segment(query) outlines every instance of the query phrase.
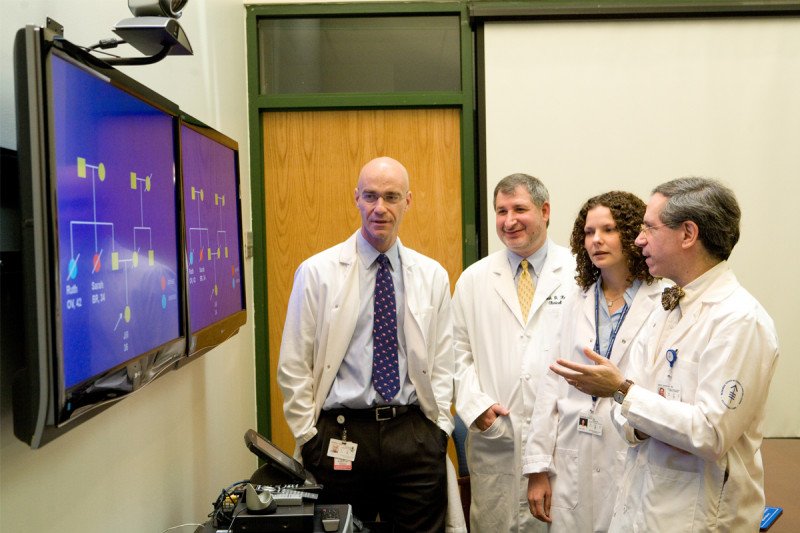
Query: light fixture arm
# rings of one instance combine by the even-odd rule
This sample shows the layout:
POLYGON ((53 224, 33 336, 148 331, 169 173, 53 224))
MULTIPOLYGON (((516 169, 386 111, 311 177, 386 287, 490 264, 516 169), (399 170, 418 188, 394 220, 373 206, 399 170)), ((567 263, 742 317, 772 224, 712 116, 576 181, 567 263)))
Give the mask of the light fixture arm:
POLYGON ((121 58, 109 58, 101 60, 109 65, 114 66, 127 66, 146 65, 153 64, 163 59, 168 55, 173 46, 171 45, 167 45, 162 48, 162 50, 150 56, 121 58))

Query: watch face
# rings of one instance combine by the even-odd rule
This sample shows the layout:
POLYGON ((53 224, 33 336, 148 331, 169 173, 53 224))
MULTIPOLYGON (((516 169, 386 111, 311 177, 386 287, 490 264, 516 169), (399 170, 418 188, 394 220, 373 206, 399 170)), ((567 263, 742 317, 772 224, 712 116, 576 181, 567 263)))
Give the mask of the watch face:
POLYGON ((620 404, 622 404, 624 400, 625 396, 625 394, 618 390, 614 393, 613 397, 616 402, 620 404))

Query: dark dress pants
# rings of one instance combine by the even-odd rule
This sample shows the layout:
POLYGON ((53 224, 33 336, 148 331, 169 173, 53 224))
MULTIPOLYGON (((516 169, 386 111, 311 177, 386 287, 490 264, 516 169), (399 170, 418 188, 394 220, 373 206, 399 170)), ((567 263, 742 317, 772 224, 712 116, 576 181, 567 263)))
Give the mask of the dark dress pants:
MULTIPOLYGON (((374 409, 360 410, 341 409, 322 412, 317 424, 318 434, 303 446, 302 453, 304 464, 324 487, 319 499, 319 503, 348 503, 352 505, 354 515, 362 521, 371 522, 379 516, 381 522, 397 533, 444 532, 447 503, 445 456, 448 436, 415 406, 410 406, 406 412, 387 420, 377 421, 374 409), (334 470, 333 458, 327 455, 330 438, 343 440, 345 429, 347 440, 358 444, 351 470, 334 470)), ((384 418, 383 410, 378 417, 384 418)))

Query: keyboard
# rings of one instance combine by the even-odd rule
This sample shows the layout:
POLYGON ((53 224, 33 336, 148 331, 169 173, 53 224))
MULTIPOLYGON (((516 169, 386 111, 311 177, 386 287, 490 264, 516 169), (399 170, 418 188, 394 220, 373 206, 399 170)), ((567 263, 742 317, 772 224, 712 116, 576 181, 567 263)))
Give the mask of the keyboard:
POLYGON ((259 486, 255 488, 260 491, 268 491, 278 506, 299 506, 303 504, 303 500, 315 500, 318 498, 318 494, 311 492, 298 490, 284 486, 259 486))

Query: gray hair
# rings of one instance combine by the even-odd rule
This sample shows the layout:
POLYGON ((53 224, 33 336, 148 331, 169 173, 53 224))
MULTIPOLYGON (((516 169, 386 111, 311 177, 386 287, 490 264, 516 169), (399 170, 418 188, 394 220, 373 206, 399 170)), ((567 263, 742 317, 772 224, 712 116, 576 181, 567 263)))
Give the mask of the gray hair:
POLYGON ((526 189, 535 205, 541 209, 544 203, 549 202, 549 195, 548 191, 544 185, 538 178, 522 173, 516 173, 507 176, 501 179, 496 186, 494 190, 493 205, 495 205, 497 195, 501 192, 507 195, 512 195, 518 186, 522 186, 526 189))
POLYGON ((699 239, 710 254, 721 260, 727 260, 740 237, 740 229, 741 211, 733 191, 715 179, 696 177, 685 177, 669 181, 656 187, 652 192, 665 196, 668 200, 660 215, 661 222, 674 229, 685 221, 690 220, 697 224, 699 231, 699 239))

